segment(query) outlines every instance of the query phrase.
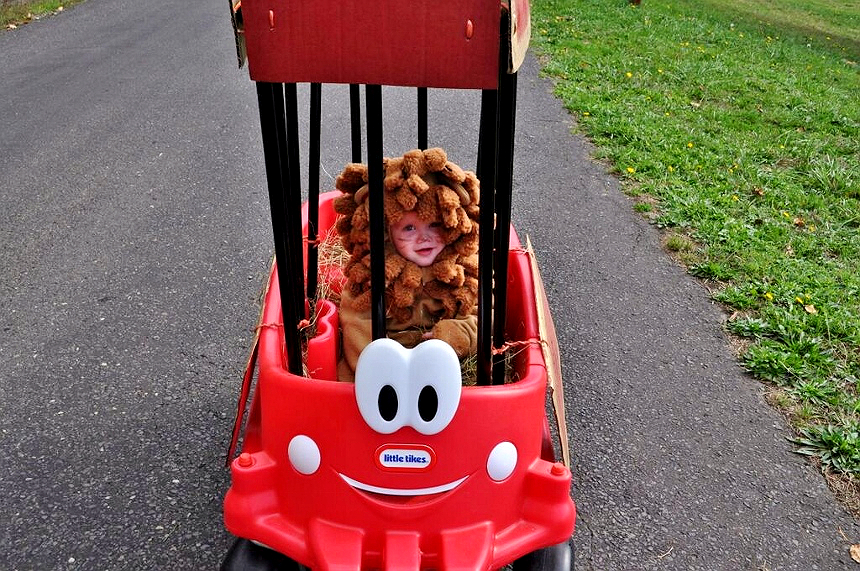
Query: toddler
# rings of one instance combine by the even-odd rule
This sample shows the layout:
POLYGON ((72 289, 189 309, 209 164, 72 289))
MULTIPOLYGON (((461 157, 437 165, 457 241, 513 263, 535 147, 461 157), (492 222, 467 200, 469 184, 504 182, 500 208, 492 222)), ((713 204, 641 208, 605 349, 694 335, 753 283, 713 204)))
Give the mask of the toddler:
MULTIPOLYGON (((425 339, 436 338, 449 343, 461 358, 476 351, 477 327, 477 269, 479 184, 475 175, 450 162, 442 148, 414 150, 399 158, 384 159, 385 275, 386 330, 389 337, 410 348, 425 339)), ((336 188, 344 194, 334 201, 334 209, 341 215, 336 228, 350 257, 344 269, 346 280, 341 296, 340 321, 343 334, 343 357, 339 364, 339 380, 352 381, 359 354, 372 339, 368 195, 367 167, 353 162, 337 177, 336 188)))

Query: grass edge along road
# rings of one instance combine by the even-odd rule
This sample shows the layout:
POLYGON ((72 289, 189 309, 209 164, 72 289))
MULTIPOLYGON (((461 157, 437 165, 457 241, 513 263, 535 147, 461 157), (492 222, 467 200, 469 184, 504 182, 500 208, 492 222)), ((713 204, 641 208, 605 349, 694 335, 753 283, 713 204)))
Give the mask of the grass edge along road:
POLYGON ((45 16, 61 12, 66 8, 81 2, 82 0, 44 0, 30 1, 8 0, 0 0, 0 31, 7 29, 14 29, 21 25, 45 16))
POLYGON ((860 518, 860 225, 860 67, 860 2, 856 0, 779 0, 761 4, 746 0, 702 0, 696 3, 645 0, 637 7, 624 0, 533 0, 532 5, 532 43, 540 55, 543 73, 555 81, 555 92, 577 121, 577 128, 595 144, 598 156, 618 175, 636 210, 662 229, 664 246, 728 311, 727 327, 744 367, 767 385, 768 400, 788 417, 794 429, 795 450, 812 458, 847 509, 860 518))

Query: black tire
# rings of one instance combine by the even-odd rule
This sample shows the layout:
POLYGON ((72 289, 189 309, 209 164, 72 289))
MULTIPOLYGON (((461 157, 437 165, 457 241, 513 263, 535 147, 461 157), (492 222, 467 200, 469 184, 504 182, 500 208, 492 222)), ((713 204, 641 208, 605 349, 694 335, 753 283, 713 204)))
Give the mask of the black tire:
POLYGON ((220 567, 220 571, 301 571, 304 567, 282 554, 242 538, 237 538, 227 553, 220 567))
MULTIPOLYGON (((227 552, 219 571, 307 571, 307 568, 282 554, 254 543, 246 539, 238 538, 227 552)), ((574 571, 573 549, 569 541, 562 543, 537 550, 518 559, 511 566, 512 571, 574 571)))
POLYGON ((573 571, 574 567, 574 561, 572 544, 568 541, 537 550, 518 559, 512 564, 512 571, 573 571))

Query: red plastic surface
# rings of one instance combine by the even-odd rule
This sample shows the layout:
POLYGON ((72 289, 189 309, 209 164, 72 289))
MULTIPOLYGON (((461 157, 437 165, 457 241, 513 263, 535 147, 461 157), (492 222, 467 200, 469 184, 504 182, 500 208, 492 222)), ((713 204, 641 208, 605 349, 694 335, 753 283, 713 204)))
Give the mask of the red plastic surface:
POLYGON ((337 308, 330 300, 319 300, 318 305, 316 327, 316 335, 308 341, 306 360, 306 367, 310 377, 320 379, 337 379, 337 361, 339 353, 339 324, 337 308))
POLYGON ((498 82, 500 29, 500 4, 498 0, 438 0, 434 2, 405 2, 401 0, 306 0, 295 2, 280 0, 242 0, 244 31, 250 75, 253 80, 279 83, 346 83, 482 89, 494 89, 498 82))
MULTIPOLYGON (((537 326, 529 263, 525 252, 517 249, 510 252, 509 337, 527 342, 513 364, 520 381, 503 386, 463 387, 455 417, 440 433, 426 436, 407 426, 389 435, 374 432, 364 421, 357 407, 354 384, 300 377, 286 371, 279 327, 265 327, 261 335, 258 382, 241 457, 231 464, 233 483, 225 499, 225 525, 235 535, 258 541, 314 569, 421 569, 496 569, 529 552, 567 540, 573 531, 576 511, 569 494, 571 473, 562 465, 541 459, 541 445, 544 428, 546 372, 537 340, 537 326), (380 448, 431 450, 435 463, 427 470, 388 470, 377 461, 380 448), (518 450, 515 471, 500 482, 488 475, 487 460, 493 448, 507 441, 518 450), (320 456, 317 469, 303 474, 287 453, 294 441, 312 442, 320 456), (416 492, 461 480, 452 490, 436 493, 416 492), (367 492, 351 485, 351 480, 371 485, 387 493, 367 492)), ((280 322, 277 276, 274 272, 264 308, 263 324, 280 322)), ((321 199, 321 209, 330 208, 330 194, 321 199)))

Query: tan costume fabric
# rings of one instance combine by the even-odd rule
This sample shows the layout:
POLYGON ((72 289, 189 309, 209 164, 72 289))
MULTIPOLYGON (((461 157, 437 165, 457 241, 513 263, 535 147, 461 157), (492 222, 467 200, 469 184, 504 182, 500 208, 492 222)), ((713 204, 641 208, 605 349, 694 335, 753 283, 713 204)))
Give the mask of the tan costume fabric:
MULTIPOLYGON (((421 220, 440 223, 445 246, 430 266, 422 267, 402 257, 387 238, 385 251, 386 321, 388 336, 411 348, 420 342, 425 332, 432 332, 433 337, 448 342, 461 358, 476 351, 477 323, 477 268, 479 183, 475 175, 448 161, 444 150, 438 149, 414 150, 397 159, 384 159, 384 190, 385 228, 398 221, 407 212, 415 212, 421 220)), ((347 280, 341 295, 340 321, 343 334, 343 359, 339 365, 339 379, 352 381, 358 355, 371 340, 369 227, 367 169, 366 165, 351 163, 336 180, 336 188, 345 193, 334 202, 335 211, 342 215, 337 224, 342 243, 350 257, 344 269, 347 280)))

